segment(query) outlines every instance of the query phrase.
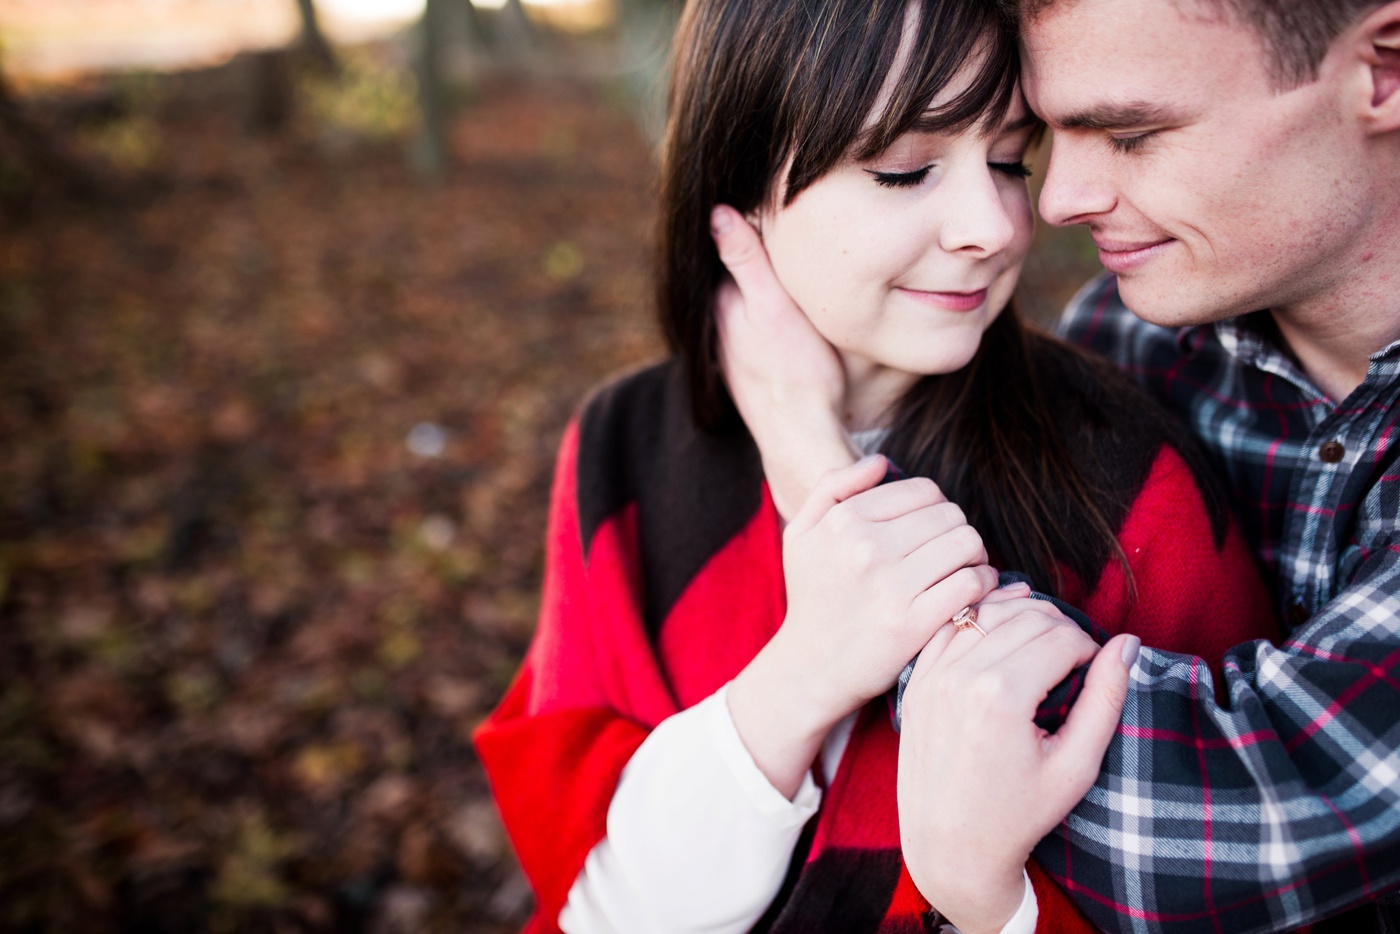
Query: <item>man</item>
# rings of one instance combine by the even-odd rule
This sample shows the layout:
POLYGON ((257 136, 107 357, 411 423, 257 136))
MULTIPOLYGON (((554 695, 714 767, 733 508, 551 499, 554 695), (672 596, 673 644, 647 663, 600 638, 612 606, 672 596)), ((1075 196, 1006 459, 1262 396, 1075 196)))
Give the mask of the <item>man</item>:
MULTIPOLYGON (((1347 930, 1390 930, 1384 897, 1400 880, 1400 350, 1400 0, 1022 0, 1025 96, 1055 132, 1040 210, 1051 224, 1088 224, 1110 276, 1089 285, 1066 314, 1065 333, 1107 354, 1183 416, 1220 463, 1243 526, 1275 588, 1287 643, 1240 646, 1227 659, 1228 702, 1217 708, 1209 686, 1191 683, 1199 668, 1182 657, 1144 649, 1104 768, 1086 799, 1034 853, 1098 925, 1125 930, 1286 930, 1354 907, 1347 930)), ((743 225, 732 225, 717 241, 750 307, 778 302, 771 274, 743 225)), ((939 754, 978 775, 984 801, 1017 800, 1031 820, 1035 803, 1009 794, 1023 776, 977 768, 977 749, 943 748, 939 754)), ((967 862, 961 882, 976 888, 979 867, 967 862)), ((1077 703, 1117 702, 1084 694, 1077 703)))

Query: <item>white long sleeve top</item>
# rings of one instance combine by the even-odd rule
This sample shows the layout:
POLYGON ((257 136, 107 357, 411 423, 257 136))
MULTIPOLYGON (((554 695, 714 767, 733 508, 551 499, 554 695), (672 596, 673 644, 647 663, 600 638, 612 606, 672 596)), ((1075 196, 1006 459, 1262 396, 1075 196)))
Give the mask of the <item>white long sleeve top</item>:
MULTIPOLYGON (((663 721, 637 750, 623 772, 607 814, 607 836, 591 851, 560 915, 560 927, 568 934, 742 934, 757 922, 779 891, 803 826, 821 804, 821 791, 809 773, 791 801, 773 788, 743 744, 728 709, 726 686, 700 703, 663 721)), ((827 785, 832 781, 854 725, 854 714, 839 723, 824 742, 822 760, 827 785)), ((1039 910, 1027 876, 1022 904, 1001 934, 1033 934, 1039 910)))

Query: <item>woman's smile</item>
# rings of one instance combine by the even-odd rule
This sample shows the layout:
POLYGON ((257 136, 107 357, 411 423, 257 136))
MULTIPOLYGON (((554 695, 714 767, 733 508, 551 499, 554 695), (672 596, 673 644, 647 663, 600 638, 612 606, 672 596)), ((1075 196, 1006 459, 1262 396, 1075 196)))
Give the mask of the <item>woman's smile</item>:
POLYGON ((985 304, 989 294, 989 289, 984 287, 973 291, 925 290, 897 287, 895 291, 918 301, 947 311, 964 312, 976 310, 985 304))

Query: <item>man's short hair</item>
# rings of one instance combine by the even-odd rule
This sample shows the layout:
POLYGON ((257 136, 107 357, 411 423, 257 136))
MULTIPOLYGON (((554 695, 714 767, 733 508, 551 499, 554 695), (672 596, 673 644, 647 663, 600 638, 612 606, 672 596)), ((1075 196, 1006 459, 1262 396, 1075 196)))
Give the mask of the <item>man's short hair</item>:
MULTIPOLYGON (((1316 79, 1319 67, 1333 41, 1367 12, 1382 5, 1385 0, 1170 0, 1180 4, 1196 4, 1217 9, 1252 27, 1260 34, 1271 54, 1273 78, 1279 89, 1289 89, 1316 79)), ((1019 0, 1020 14, 1030 20, 1058 3, 1074 0, 1019 0)))

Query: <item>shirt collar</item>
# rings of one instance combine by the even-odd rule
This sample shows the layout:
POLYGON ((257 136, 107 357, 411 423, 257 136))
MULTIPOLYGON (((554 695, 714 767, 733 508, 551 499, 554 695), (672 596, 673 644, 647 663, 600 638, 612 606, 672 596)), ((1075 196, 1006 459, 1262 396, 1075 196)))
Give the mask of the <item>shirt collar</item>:
MULTIPOLYGON (((1277 329, 1265 310, 1206 324, 1179 328, 1176 335, 1177 344, 1184 352, 1198 347, 1212 335, 1224 350, 1242 364, 1282 377, 1321 398, 1326 398, 1307 375, 1277 343, 1277 329)), ((1400 339, 1371 354, 1366 382, 1382 387, 1400 381, 1400 339)))
POLYGON ((1258 366, 1272 362, 1275 357, 1291 365, 1287 355, 1267 336, 1273 329, 1271 322, 1259 320, 1266 312, 1257 312, 1205 324, 1177 328, 1176 339, 1179 348, 1184 352, 1200 348, 1204 342, 1213 336, 1223 349, 1242 364, 1258 366))

